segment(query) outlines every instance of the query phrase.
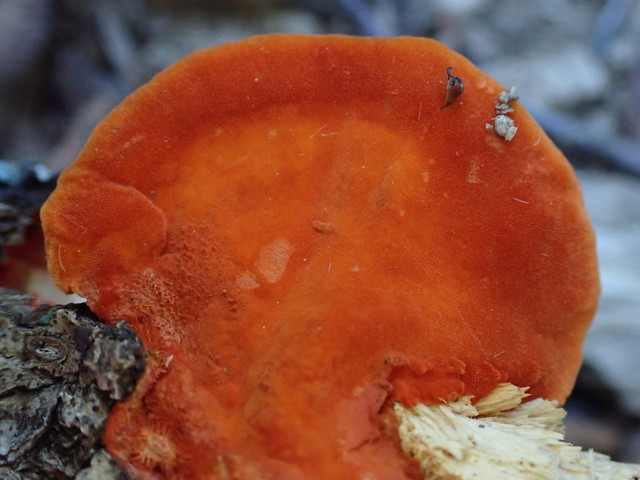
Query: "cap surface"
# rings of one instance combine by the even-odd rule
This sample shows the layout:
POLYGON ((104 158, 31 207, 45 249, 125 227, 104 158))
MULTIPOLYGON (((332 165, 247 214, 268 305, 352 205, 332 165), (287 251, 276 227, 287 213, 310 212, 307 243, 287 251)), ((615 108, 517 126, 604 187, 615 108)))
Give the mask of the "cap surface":
POLYGON ((495 115, 496 96, 505 89, 461 56, 433 40, 408 38, 370 39, 335 36, 270 35, 197 52, 162 73, 123 102, 98 127, 75 164, 62 174, 57 188, 42 210, 49 266, 60 287, 86 297, 91 308, 107 321, 129 320, 153 355, 144 385, 111 417, 105 440, 111 452, 138 472, 176 478, 268 478, 361 478, 369 472, 381 478, 414 478, 419 472, 401 454, 390 403, 438 402, 469 394, 484 396, 502 382, 531 387, 532 396, 564 400, 572 387, 581 359, 581 343, 596 306, 599 289, 593 236, 575 176, 567 161, 520 105, 510 114, 519 130, 509 143, 484 127, 495 115), (449 66, 464 82, 464 93, 443 109, 449 66))

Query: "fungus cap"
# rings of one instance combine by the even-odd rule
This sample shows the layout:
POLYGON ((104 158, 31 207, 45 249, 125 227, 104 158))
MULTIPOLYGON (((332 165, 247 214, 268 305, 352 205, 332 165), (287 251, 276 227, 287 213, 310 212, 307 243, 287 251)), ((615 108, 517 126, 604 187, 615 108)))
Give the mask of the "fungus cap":
POLYGON ((133 397, 117 408, 109 423, 104 441, 113 455, 136 472, 178 478, 255 478, 256 472, 280 478, 362 478, 369 472, 381 478, 414 478, 418 468, 402 456, 390 404, 449 401, 462 395, 486 395, 502 381, 529 387, 532 396, 564 401, 572 387, 581 359, 581 343, 596 306, 599 289, 593 236, 575 176, 567 161, 520 104, 509 114, 519 130, 509 143, 484 127, 495 115, 497 96, 505 89, 462 57, 432 39, 268 35, 197 52, 163 72, 124 101, 96 129, 77 161, 61 175, 56 190, 42 209, 49 267, 61 289, 81 294, 105 321, 129 320, 151 353, 145 379, 133 397), (442 109, 450 66, 464 82, 464 93, 442 109))

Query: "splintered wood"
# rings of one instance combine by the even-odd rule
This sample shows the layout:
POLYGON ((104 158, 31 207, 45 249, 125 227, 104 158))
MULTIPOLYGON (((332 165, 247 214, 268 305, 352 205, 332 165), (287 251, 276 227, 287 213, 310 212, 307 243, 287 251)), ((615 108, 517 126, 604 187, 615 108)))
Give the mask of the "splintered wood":
POLYGON ((476 479, 511 480, 515 478, 526 480, 635 479, 640 478, 640 465, 618 463, 611 461, 609 457, 568 444, 563 440, 562 420, 567 413, 555 403, 541 398, 521 405, 526 390, 510 384, 502 384, 493 392, 473 405, 470 397, 463 397, 454 402, 444 405, 428 405, 419 404, 412 408, 405 408, 399 403, 395 405, 395 412, 400 424, 399 431, 404 452, 418 460, 426 479, 476 479))

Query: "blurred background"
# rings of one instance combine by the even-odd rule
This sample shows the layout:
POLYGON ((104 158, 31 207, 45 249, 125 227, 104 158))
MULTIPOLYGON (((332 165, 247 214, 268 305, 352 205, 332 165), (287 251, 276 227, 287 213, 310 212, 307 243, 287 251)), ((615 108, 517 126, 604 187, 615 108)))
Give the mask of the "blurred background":
POLYGON ((433 37, 465 55, 507 87, 516 86, 521 100, 570 159, 582 180, 586 202, 597 232, 603 289, 601 307, 585 344, 585 364, 574 395, 568 403, 567 439, 608 454, 621 461, 640 462, 640 2, 633 0, 319 0, 0 0, 0 245, 5 245, 0 271, 2 286, 30 288, 48 300, 62 302, 66 300, 53 290, 45 272, 37 221, 38 207, 54 186, 56 174, 74 159, 96 123, 129 93, 162 69, 196 49, 268 32, 331 33, 378 36, 408 35, 433 37))

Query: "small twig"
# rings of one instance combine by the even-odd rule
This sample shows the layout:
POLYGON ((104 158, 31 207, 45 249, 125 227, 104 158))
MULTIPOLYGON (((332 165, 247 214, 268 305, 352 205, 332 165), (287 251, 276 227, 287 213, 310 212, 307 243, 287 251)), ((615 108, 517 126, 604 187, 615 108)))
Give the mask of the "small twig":
POLYGON ((631 9, 634 5, 634 0, 608 0, 602 8, 595 27, 592 40, 592 46, 595 52, 601 57, 605 57, 605 52, 608 46, 618 33, 620 29, 629 15, 631 9))
POLYGON ((59 172, 68 166, 79 154, 94 128, 105 115, 123 99, 125 93, 114 90, 105 89, 87 100, 76 109, 63 136, 58 141, 43 160, 43 164, 53 172, 59 172))
POLYGON ((391 0, 397 14, 398 35, 424 36, 431 28, 435 27, 436 16, 434 10, 433 2, 417 2, 414 0, 391 0))
POLYGON ((591 157, 595 157, 605 166, 640 177, 640 143, 618 136, 605 136, 595 132, 581 121, 537 105, 526 104, 526 108, 561 148, 586 154, 591 157))
POLYGON ((96 23, 98 36, 105 54, 111 64, 118 73, 119 77, 125 80, 128 85, 132 87, 139 83, 140 65, 136 43, 130 28, 116 3, 104 0, 93 3, 93 7, 96 23))
POLYGON ((367 36, 392 36, 397 35, 396 29, 391 27, 388 22, 384 22, 380 17, 375 15, 370 6, 361 0, 334 0, 345 17, 354 25, 360 34, 367 36))

